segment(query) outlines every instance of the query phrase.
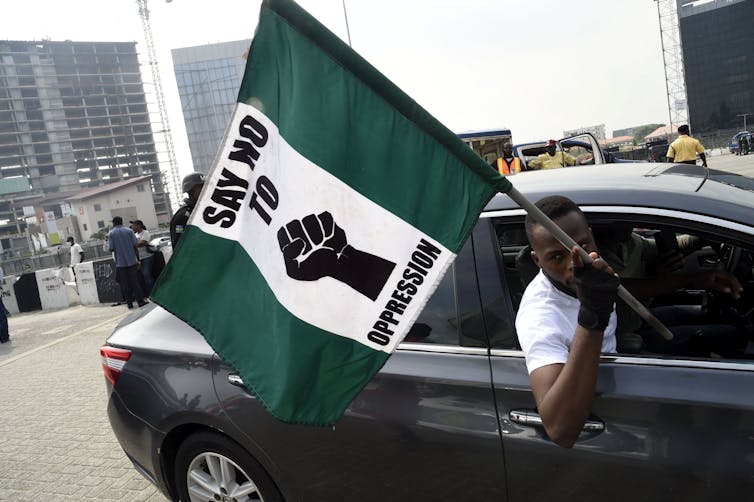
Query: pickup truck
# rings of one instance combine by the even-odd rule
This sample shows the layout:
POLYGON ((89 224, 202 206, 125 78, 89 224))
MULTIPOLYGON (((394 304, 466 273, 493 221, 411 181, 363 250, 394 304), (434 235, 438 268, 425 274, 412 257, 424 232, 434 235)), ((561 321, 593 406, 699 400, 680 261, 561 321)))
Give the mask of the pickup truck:
MULTIPOLYGON (((576 165, 606 164, 621 161, 611 154, 603 152, 596 138, 590 133, 583 133, 578 135, 564 138, 556 140, 558 150, 563 151, 576 159, 576 165)), ((547 141, 540 141, 514 145, 514 154, 520 158, 523 166, 523 170, 534 170, 529 167, 529 163, 547 150, 547 141)))

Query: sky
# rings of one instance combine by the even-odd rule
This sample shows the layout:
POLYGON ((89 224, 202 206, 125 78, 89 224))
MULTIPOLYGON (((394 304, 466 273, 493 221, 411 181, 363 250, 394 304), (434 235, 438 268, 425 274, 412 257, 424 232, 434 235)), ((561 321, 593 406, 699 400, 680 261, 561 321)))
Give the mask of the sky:
MULTIPOLYGON (((651 123, 667 123, 667 102, 656 1, 644 0, 344 0, 353 48, 451 130, 458 132, 509 127, 516 143, 559 137, 567 130, 605 123, 608 138, 616 129, 651 123)), ((180 175, 193 171, 173 68, 170 49, 252 38, 257 22, 261 0, 148 0, 150 20, 180 175)), ((141 21, 136 0, 3 0, 2 38, 14 40, 136 41, 147 91, 153 88, 141 21)), ((299 0, 300 5, 346 42, 348 38, 342 0, 299 0)), ((158 123, 157 106, 152 122, 158 123)))

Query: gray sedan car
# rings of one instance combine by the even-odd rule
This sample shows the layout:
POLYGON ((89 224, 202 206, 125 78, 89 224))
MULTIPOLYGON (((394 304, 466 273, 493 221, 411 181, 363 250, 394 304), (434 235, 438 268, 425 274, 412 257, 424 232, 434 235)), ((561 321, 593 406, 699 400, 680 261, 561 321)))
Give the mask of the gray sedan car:
POLYGON ((403 343, 332 428, 286 425, 267 414, 236 373, 213 352, 198 332, 157 306, 142 310, 118 327, 101 350, 109 395, 108 413, 115 434, 135 467, 173 500, 356 501, 662 501, 751 500, 754 493, 754 316, 754 179, 692 166, 644 163, 532 172, 514 179, 515 186, 532 201, 549 194, 564 194, 580 204, 595 232, 628 227, 631 232, 651 242, 685 242, 683 275, 713 269, 732 272, 745 288, 738 301, 709 291, 687 289, 651 299, 650 308, 671 307, 690 315, 701 336, 709 326, 724 327, 729 336, 725 351, 701 343, 692 355, 673 346, 654 351, 640 330, 619 337, 619 353, 602 355, 593 412, 576 444, 569 451, 551 443, 540 424, 514 322, 519 299, 533 272, 523 228, 524 212, 505 196, 497 196, 484 211, 472 235, 403 343))

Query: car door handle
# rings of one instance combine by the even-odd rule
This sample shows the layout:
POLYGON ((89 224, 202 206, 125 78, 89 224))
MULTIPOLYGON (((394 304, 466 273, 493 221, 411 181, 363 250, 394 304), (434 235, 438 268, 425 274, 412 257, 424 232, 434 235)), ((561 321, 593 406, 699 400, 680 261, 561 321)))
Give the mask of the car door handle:
MULTIPOLYGON (((537 426, 542 427, 543 425, 541 418, 537 412, 530 410, 511 410, 509 413, 509 417, 511 421, 521 425, 530 426, 537 426)), ((603 422, 598 420, 593 420, 589 419, 585 423, 582 430, 592 432, 599 431, 603 431, 605 427, 603 422)))
POLYGON ((242 387, 246 388, 242 379, 239 375, 233 374, 229 374, 227 378, 229 383, 235 386, 242 387))
POLYGON ((235 386, 240 387, 245 390, 248 395, 253 399, 256 399, 256 396, 253 394, 246 388, 242 378, 238 375, 232 373, 228 375, 227 379, 229 383, 235 386))

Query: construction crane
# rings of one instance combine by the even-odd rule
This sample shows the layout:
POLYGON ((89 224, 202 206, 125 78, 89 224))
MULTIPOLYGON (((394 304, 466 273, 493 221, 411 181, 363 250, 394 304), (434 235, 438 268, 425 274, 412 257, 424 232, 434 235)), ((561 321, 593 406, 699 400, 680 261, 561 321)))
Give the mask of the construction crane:
POLYGON ((136 0, 143 28, 149 62, 151 70, 162 129, 164 136, 170 169, 169 184, 171 185, 168 191, 172 208, 174 210, 180 205, 181 185, 169 121, 161 81, 156 53, 149 16, 149 12, 147 4, 148 0, 136 0))
POLYGON ((655 0, 657 4, 663 60, 666 80, 666 86, 669 120, 669 134, 673 133, 679 125, 689 124, 689 116, 685 80, 682 46, 676 0, 655 0))

